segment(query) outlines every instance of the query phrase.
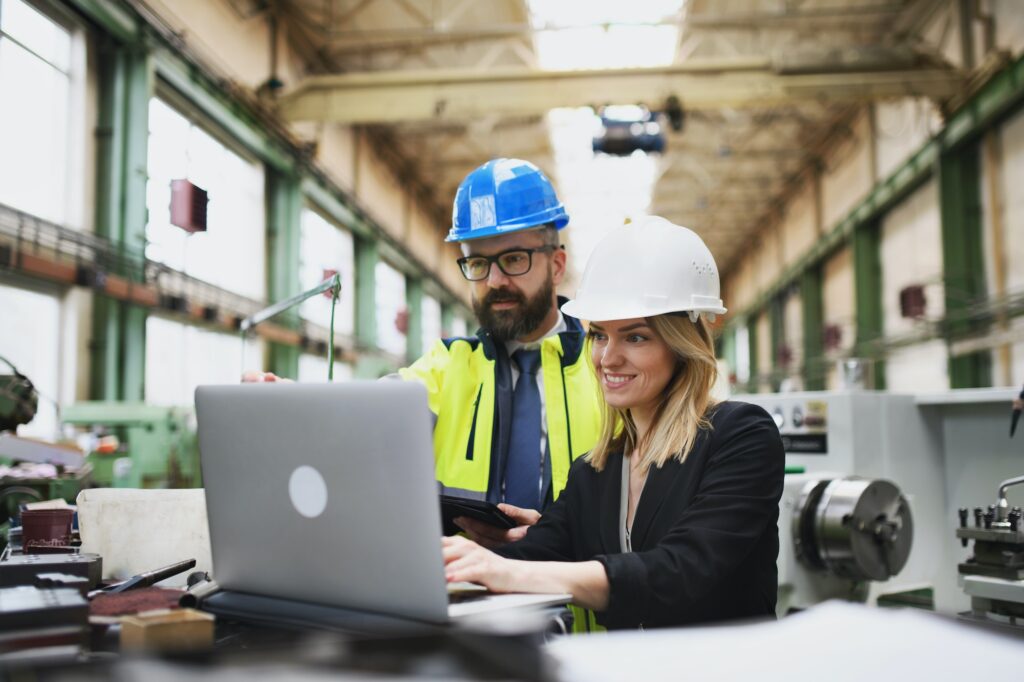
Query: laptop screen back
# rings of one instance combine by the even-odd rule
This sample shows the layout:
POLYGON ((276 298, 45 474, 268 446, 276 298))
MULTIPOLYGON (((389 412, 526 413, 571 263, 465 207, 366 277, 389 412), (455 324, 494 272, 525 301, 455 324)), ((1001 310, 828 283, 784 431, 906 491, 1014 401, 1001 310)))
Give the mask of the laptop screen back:
POLYGON ((199 387, 195 393, 202 466, 207 502, 215 579, 221 588, 436 622, 447 620, 447 600, 440 545, 441 523, 434 472, 430 415, 423 386, 400 380, 327 384, 253 384, 199 387))

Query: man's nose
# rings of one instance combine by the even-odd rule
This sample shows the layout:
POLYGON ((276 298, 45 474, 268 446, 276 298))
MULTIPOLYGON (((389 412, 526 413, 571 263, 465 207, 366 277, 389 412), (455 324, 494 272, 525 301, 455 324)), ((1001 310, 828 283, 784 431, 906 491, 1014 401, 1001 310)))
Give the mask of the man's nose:
POLYGON ((502 272, 497 263, 491 262, 487 281, 488 286, 493 289, 498 289, 506 286, 510 283, 510 278, 502 272))

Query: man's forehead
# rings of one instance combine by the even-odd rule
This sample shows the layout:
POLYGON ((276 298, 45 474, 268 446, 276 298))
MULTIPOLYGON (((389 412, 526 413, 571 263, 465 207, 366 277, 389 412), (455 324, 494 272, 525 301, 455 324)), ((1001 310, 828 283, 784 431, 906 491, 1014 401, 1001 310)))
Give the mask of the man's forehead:
POLYGON ((491 255, 517 248, 535 248, 544 245, 543 233, 539 230, 530 230, 528 231, 520 231, 509 234, 463 242, 461 246, 464 255, 491 255))

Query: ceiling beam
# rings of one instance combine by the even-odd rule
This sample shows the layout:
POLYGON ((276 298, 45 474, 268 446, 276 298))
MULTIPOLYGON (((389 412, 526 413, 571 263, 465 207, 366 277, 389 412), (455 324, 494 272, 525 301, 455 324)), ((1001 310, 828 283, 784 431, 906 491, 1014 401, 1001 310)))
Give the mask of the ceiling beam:
POLYGON ((371 72, 308 77, 279 100, 281 114, 290 121, 315 120, 350 124, 429 120, 447 121, 473 119, 484 115, 517 116, 543 113, 551 108, 637 102, 659 105, 670 95, 680 96, 687 110, 730 107, 763 107, 800 100, 862 101, 901 96, 920 96, 944 99, 959 91, 963 79, 951 70, 938 68, 883 71, 779 75, 772 72, 769 60, 759 59, 713 60, 660 67, 590 71, 540 71, 516 69, 371 72))
MULTIPOLYGON (((458 45, 495 40, 529 38, 538 33, 595 28, 607 29, 609 24, 549 25, 534 26, 527 23, 497 24, 481 26, 454 26, 455 21, 449 19, 436 26, 400 28, 358 29, 340 28, 345 22, 336 22, 328 30, 331 55, 338 56, 354 53, 363 54, 375 52, 417 49, 454 44, 458 45)), ((676 26, 689 31, 759 31, 775 29, 810 28, 850 31, 862 30, 865 25, 893 21, 905 8, 904 4, 896 2, 868 6, 830 7, 795 11, 709 14, 691 13, 687 17, 669 16, 659 20, 614 25, 643 27, 662 26, 676 26)))
POLYGON ((712 14, 691 13, 687 18, 685 26, 692 29, 738 30, 761 30, 769 28, 821 28, 826 25, 830 28, 851 29, 855 26, 851 22, 879 22, 892 21, 907 8, 900 1, 873 5, 858 5, 812 8, 801 10, 787 10, 779 12, 747 12, 712 14))

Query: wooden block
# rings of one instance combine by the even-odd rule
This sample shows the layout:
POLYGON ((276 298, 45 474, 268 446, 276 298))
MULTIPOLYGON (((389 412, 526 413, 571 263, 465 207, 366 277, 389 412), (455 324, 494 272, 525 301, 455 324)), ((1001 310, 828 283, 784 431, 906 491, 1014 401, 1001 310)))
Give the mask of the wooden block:
POLYGON ((193 609, 161 609, 124 617, 121 621, 121 647, 123 651, 179 651, 211 648, 213 642, 215 616, 193 609))

